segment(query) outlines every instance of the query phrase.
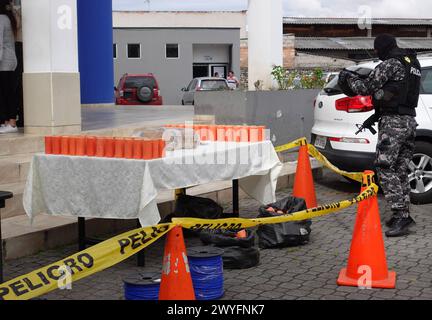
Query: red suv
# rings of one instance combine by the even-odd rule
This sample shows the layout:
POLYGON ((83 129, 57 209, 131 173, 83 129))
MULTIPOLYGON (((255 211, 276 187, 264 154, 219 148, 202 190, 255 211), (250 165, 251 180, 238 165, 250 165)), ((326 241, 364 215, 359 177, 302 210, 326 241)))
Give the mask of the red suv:
POLYGON ((115 88, 116 105, 135 105, 139 104, 152 105, 162 105, 163 103, 162 97, 160 94, 159 86, 156 79, 152 73, 145 74, 124 74, 119 81, 118 87, 115 88))

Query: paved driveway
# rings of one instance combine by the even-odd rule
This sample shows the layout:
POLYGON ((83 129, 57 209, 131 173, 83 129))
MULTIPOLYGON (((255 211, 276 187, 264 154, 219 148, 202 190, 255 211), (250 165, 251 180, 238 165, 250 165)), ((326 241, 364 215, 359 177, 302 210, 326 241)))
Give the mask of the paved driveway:
POLYGON ((194 114, 194 106, 173 106, 165 105, 163 106, 117 106, 110 108, 100 107, 88 107, 82 108, 82 126, 84 131, 116 127, 137 123, 147 123, 151 126, 163 125, 174 121, 179 122, 188 121, 192 121, 194 114))
MULTIPOLYGON (((356 210, 354 206, 337 213, 313 220, 311 242, 305 246, 261 251, 261 262, 257 267, 245 270, 224 270, 226 292, 223 300, 250 299, 391 299, 432 299, 432 205, 413 206, 413 215, 418 225, 416 233, 403 238, 385 238, 388 266, 397 272, 397 289, 387 290, 376 289, 364 290, 353 287, 338 287, 336 282, 340 269, 346 265, 350 245, 356 210)), ((74 283, 71 291, 55 291, 46 295, 45 299, 123 299, 122 278, 137 272, 161 272, 163 248, 164 242, 160 239, 146 250, 147 266, 143 269, 136 267, 134 257, 128 260, 104 271, 74 283)), ((53 262, 74 253, 75 246, 70 246, 62 249, 46 251, 36 255, 8 262, 6 266, 6 278, 9 279, 53 262)), ((316 184, 318 201, 322 204, 350 198, 359 191, 359 187, 348 182, 335 174, 325 171, 323 180, 316 184)), ((255 200, 248 199, 241 201, 241 211, 243 216, 256 216, 259 205, 255 200)), ((187 241, 187 247, 200 245, 200 240, 190 237, 187 241)), ((385 207, 383 196, 379 195, 380 212, 383 216, 385 207)), ((291 190, 287 189, 278 193, 278 199, 290 194, 291 190)))

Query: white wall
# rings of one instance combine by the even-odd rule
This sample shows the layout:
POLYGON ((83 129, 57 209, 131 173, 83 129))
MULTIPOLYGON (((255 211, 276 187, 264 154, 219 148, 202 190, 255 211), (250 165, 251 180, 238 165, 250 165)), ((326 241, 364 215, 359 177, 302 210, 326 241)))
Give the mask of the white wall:
POLYGON ((128 12, 118 11, 113 11, 113 24, 114 28, 139 27, 207 27, 212 28, 225 27, 223 28, 234 27, 240 28, 240 38, 247 38, 246 25, 247 17, 245 11, 231 12, 162 12, 132 11, 128 12))
POLYGON ((229 63, 230 61, 229 53, 230 53, 228 45, 210 44, 193 44, 193 63, 229 63))
POLYGON ((31 73, 56 72, 74 73, 78 73, 78 55, 77 32, 77 15, 76 0, 22 0, 22 7, 23 42, 24 50, 24 73, 31 73))
POLYGON ((259 80, 263 85, 263 89, 271 89, 275 84, 271 74, 273 65, 283 65, 283 41, 282 0, 249 0, 248 3, 248 66, 249 89, 254 90, 254 83, 259 80))

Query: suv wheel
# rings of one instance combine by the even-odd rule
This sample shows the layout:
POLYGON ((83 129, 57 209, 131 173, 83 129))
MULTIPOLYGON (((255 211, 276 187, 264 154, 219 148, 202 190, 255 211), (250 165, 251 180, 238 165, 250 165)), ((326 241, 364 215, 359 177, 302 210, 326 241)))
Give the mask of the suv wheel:
POLYGON ((143 86, 137 89, 137 96, 138 100, 145 103, 145 102, 149 102, 152 100, 153 96, 153 91, 150 87, 144 86, 143 86))
POLYGON ((411 202, 415 204, 421 204, 430 203, 432 200, 432 144, 427 142, 421 141, 417 141, 416 144, 412 162, 411 161, 410 168, 409 179, 411 187, 411 202))

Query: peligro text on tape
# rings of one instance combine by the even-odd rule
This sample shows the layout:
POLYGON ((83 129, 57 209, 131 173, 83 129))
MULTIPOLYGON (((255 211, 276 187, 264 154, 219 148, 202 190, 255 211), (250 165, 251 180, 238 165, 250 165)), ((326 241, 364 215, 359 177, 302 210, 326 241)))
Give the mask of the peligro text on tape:
MULTIPOLYGON (((174 218, 172 224, 161 224, 154 226, 141 228, 126 232, 59 261, 4 283, 0 285, 0 300, 26 300, 40 296, 58 288, 59 282, 64 275, 60 270, 71 270, 69 276, 72 282, 91 275, 114 265, 128 258, 151 244, 168 232, 176 225, 180 225, 184 228, 199 230, 208 229, 237 229, 248 228, 266 224, 273 224, 291 221, 298 221, 326 215, 348 207, 354 204, 369 198, 377 193, 378 187, 373 183, 355 198, 313 208, 287 215, 266 218, 252 219, 243 219, 239 218, 212 220, 204 219, 174 218)), ((301 138, 289 144, 275 148, 278 153, 303 145, 307 145, 309 153, 331 170, 357 181, 362 181, 362 173, 350 173, 339 169, 333 165, 317 150, 313 146, 308 144, 306 138, 301 138)))
POLYGON ((290 214, 272 217, 250 219, 238 218, 218 219, 214 220, 189 218, 173 218, 173 223, 192 230, 214 230, 219 229, 236 230, 246 228, 255 227, 260 225, 282 223, 290 221, 300 221, 322 216, 338 211, 370 198, 376 194, 378 190, 378 185, 372 184, 360 194, 351 200, 346 200, 312 208, 290 214))
POLYGON ((4 283, 0 285, 0 300, 27 300, 47 293, 59 287, 59 282, 65 275, 58 271, 66 269, 71 271, 70 277, 73 282, 103 270, 124 260, 148 246, 165 234, 175 226, 172 224, 160 224, 160 225, 142 228, 129 231, 98 244, 64 259, 4 283))

